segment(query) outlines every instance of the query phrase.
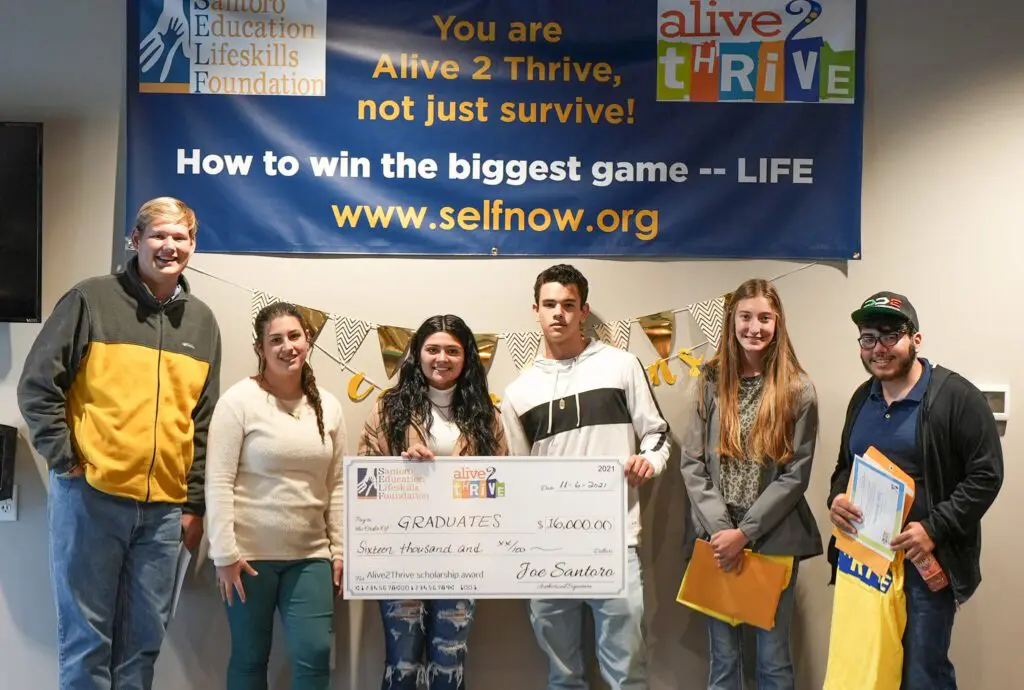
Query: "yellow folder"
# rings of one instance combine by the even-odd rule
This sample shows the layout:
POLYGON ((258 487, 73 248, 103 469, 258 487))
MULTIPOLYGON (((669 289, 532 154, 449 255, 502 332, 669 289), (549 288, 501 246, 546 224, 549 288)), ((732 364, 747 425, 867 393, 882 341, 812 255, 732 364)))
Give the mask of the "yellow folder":
MULTIPOLYGON (((848 554, 857 561, 866 565, 879 577, 884 577, 891 563, 883 555, 879 554, 833 525, 833 534, 836 538, 836 547, 848 554)), ((867 462, 892 475, 906 484, 907 488, 901 525, 905 525, 915 496, 915 481, 872 445, 861 457, 867 462)), ((847 497, 852 491, 853 475, 852 471, 846 492, 847 497)))
POLYGON ((792 571, 793 556, 766 556, 746 550, 740 572, 724 572, 714 560, 714 550, 708 541, 698 540, 677 595, 677 602, 705 614, 733 625, 745 623, 767 630, 773 629, 779 599, 783 590, 788 586, 792 571))

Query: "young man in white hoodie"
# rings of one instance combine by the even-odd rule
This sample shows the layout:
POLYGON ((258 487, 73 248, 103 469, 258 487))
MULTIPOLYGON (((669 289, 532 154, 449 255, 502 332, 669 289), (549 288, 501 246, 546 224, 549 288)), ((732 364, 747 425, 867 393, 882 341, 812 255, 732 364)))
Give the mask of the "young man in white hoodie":
POLYGON ((669 453, 668 426, 657 407, 643 366, 634 355, 588 338, 582 328, 589 312, 587 279, 573 266, 562 264, 545 269, 537 278, 534 288, 534 309, 544 335, 544 353, 507 388, 502 403, 502 415, 512 455, 584 457, 618 455, 625 459, 625 480, 630 484, 628 524, 628 597, 617 599, 585 600, 531 600, 530 619, 539 645, 549 659, 549 690, 587 689, 581 639, 584 603, 593 611, 597 641, 597 655, 603 676, 613 690, 646 690, 648 686, 641 568, 637 553, 640 531, 638 486, 664 471, 669 453))

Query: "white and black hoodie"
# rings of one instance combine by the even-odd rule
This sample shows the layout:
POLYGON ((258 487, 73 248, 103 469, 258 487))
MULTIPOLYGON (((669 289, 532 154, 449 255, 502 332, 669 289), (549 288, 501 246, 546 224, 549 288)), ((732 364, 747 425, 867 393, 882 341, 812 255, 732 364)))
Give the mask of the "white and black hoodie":
MULTIPOLYGON (((561 360, 539 357, 506 389, 501 407, 511 455, 587 457, 591 456, 620 457, 624 460, 637 453, 637 437, 640 452, 652 465, 657 476, 665 469, 669 455, 668 425, 658 409, 643 366, 635 355, 592 340, 576 358, 561 360)), ((629 487, 628 545, 638 545, 640 531, 639 493, 635 487, 629 487)))

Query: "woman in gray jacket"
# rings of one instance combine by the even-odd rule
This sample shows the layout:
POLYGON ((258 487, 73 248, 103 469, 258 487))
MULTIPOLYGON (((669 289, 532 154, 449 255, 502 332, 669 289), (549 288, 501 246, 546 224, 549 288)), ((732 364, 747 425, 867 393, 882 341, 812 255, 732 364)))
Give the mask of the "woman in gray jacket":
MULTIPOLYGON (((691 505, 691 518, 687 528, 687 557, 696 539, 710 540, 718 566, 728 573, 742 568, 745 549, 767 555, 793 557, 791 578, 780 598, 772 630, 757 629, 757 687, 761 690, 784 690, 796 687, 790 648, 790 632, 799 560, 823 554, 821 536, 804 496, 810 478, 818 425, 816 392, 798 362, 788 335, 783 308, 773 284, 754 278, 743 283, 733 294, 726 309, 723 336, 718 349, 695 380, 690 418, 685 421, 681 449, 681 469, 691 505)), ((741 628, 709 617, 709 690, 741 690, 741 628)))

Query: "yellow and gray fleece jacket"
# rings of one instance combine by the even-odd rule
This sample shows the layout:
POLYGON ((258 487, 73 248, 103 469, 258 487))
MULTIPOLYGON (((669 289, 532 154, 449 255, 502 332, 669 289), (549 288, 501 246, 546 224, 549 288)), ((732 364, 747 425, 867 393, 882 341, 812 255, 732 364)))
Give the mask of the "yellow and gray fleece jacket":
POLYGON ((57 474, 67 472, 82 464, 89 484, 102 492, 141 501, 183 503, 185 512, 204 515, 205 459, 208 427, 219 392, 220 332, 210 307, 190 295, 188 284, 182 277, 177 295, 161 305, 140 279, 134 256, 124 272, 85 280, 63 296, 44 325, 29 354, 18 387, 18 401, 34 447, 57 474))

